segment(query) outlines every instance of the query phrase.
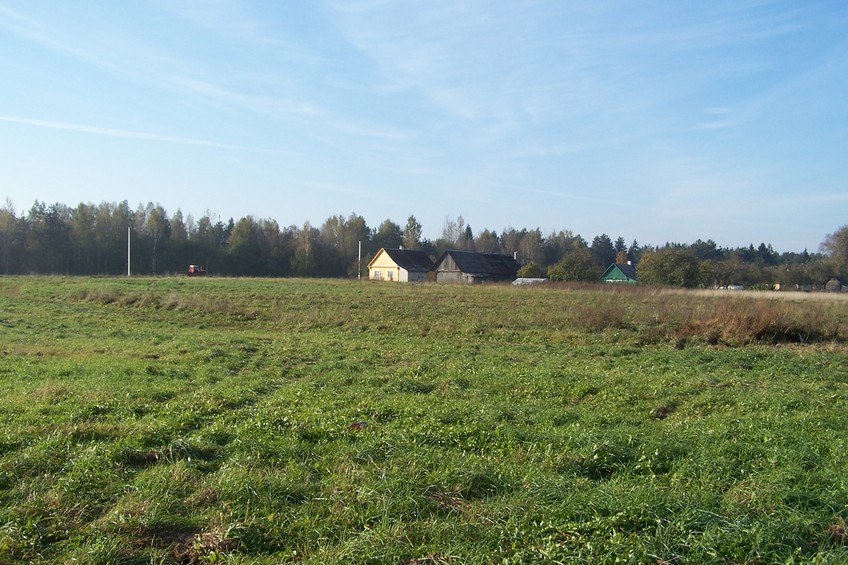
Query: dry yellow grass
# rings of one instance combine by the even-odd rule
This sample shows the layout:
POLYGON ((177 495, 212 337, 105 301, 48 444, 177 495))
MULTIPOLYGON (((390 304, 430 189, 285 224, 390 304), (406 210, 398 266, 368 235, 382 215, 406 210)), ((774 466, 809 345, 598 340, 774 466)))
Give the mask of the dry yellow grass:
POLYGON ((661 291, 662 293, 677 294, 687 294, 695 296, 712 297, 721 297, 723 296, 737 298, 768 299, 778 299, 796 301, 848 301, 848 293, 826 292, 775 291, 730 290, 724 289, 700 289, 696 290, 684 289, 668 289, 661 291))

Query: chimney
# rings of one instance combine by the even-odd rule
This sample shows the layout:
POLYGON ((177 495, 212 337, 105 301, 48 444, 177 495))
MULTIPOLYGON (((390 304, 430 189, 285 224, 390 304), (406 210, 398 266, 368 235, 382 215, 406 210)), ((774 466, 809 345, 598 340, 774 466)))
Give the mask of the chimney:
POLYGON ((516 262, 518 259, 518 254, 519 253, 515 252, 513 254, 513 258, 516 262))

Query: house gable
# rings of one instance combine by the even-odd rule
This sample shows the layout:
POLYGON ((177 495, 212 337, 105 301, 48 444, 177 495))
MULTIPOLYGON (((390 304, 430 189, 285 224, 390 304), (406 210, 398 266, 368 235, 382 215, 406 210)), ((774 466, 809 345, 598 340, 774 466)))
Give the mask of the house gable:
POLYGON ((418 250, 407 250, 391 248, 381 248, 368 265, 369 280, 382 280, 406 282, 427 280, 427 274, 432 266, 432 262, 427 254, 418 250))
POLYGON ((635 268, 632 264, 626 263, 615 263, 609 266, 600 278, 605 282, 622 282, 631 284, 635 284, 637 281, 637 277, 635 268))

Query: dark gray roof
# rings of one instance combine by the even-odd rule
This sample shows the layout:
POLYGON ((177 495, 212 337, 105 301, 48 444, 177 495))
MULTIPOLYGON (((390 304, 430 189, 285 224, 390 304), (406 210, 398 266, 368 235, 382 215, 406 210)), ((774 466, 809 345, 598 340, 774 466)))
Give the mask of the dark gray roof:
POLYGON ((512 256, 490 253, 481 253, 458 250, 447 250, 436 262, 436 268, 440 267, 447 256, 451 256, 459 271, 464 273, 484 277, 502 279, 515 278, 520 265, 512 256))
POLYGON ((617 267, 629 278, 633 280, 637 279, 636 269, 632 264, 624 263, 616 263, 617 267))
POLYGON ((427 272, 432 268, 433 263, 429 256, 424 252, 420 250, 410 250, 395 248, 383 248, 383 250, 398 266, 407 271, 412 272, 427 272))

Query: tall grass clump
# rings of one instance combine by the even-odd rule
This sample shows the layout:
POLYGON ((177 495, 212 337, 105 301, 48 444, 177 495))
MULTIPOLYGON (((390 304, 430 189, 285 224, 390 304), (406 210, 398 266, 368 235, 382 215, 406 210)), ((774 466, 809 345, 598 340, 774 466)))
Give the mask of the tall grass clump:
POLYGON ((845 339, 844 330, 832 316, 828 316, 824 306, 820 304, 800 304, 770 299, 747 299, 711 300, 712 309, 696 311, 681 330, 681 334, 686 338, 697 337, 702 338, 708 343, 724 343, 734 345, 743 345, 755 343, 809 343, 845 339))
POLYGON ((596 300, 590 303, 574 306, 573 318, 575 327, 594 332, 610 329, 620 329, 628 327, 632 324, 633 317, 626 303, 620 300, 614 295, 601 294, 596 300))

